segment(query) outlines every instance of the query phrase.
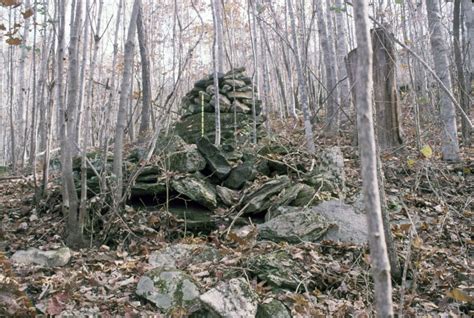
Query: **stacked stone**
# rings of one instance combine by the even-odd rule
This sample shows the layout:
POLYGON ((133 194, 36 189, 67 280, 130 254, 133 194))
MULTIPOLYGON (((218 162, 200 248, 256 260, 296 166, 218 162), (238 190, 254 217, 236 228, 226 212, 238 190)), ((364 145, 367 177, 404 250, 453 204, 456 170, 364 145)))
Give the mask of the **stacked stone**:
MULTIPOLYGON (((251 78, 245 74, 245 67, 233 69, 225 74, 218 74, 219 90, 219 103, 221 118, 221 137, 224 144, 228 141, 232 142, 234 138, 235 128, 237 128, 237 140, 242 140, 250 136, 253 119, 252 106, 254 102, 253 95, 256 91, 256 87, 253 87, 251 78)), ((187 143, 194 143, 202 136, 202 126, 204 126, 204 135, 210 140, 214 140, 215 136, 215 115, 216 97, 214 83, 214 76, 211 74, 202 79, 195 82, 193 89, 184 96, 181 103, 182 116, 176 127, 177 134, 181 136, 187 143)), ((261 101, 255 98, 255 109, 257 117, 257 126, 261 125, 263 120, 260 115, 261 111, 261 101)))

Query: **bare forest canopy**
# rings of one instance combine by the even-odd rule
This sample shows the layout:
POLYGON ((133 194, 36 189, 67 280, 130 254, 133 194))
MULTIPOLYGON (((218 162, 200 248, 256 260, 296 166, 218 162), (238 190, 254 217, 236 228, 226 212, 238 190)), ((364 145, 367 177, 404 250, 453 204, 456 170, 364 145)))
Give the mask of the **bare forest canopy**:
POLYGON ((474 3, 470 0, 104 0, 0 0, 0 221, 0 315, 83 315, 103 313, 114 315, 161 314, 173 317, 294 317, 362 315, 389 317, 395 315, 473 314, 473 296, 469 280, 468 248, 472 245, 468 220, 472 215, 474 51, 474 3))

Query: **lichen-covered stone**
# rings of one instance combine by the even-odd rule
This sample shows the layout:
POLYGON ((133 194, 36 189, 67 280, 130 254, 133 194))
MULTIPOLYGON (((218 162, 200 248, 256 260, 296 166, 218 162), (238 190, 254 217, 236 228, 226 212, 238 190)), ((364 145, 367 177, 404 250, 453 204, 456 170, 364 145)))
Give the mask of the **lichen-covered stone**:
POLYGON ((286 176, 282 176, 275 179, 271 180, 260 186, 257 190, 247 194, 243 199, 243 203, 242 204, 245 209, 245 214, 252 214, 264 211, 270 207, 272 203, 271 198, 279 193, 290 184, 290 179, 286 176))
POLYGON ((270 301, 262 303, 258 305, 258 310, 256 316, 256 318, 291 318, 291 315, 287 307, 280 301, 275 299, 271 299, 270 301))
POLYGON ((265 281, 270 285, 278 289, 284 289, 295 290, 300 284, 301 280, 297 269, 298 265, 296 261, 294 261, 288 251, 284 250, 279 250, 254 256, 247 261, 247 265, 250 271, 256 275, 260 279, 265 281))
POLYGON ((232 167, 220 150, 206 138, 201 138, 197 143, 197 147, 200 152, 203 156, 207 163, 210 169, 220 180, 224 180, 230 172, 232 167))
POLYGON ((277 242, 284 241, 292 243, 298 243, 304 241, 316 241, 322 237, 329 228, 330 225, 323 216, 310 210, 302 210, 302 211, 287 213, 282 213, 279 215, 262 224, 258 225, 259 235, 260 239, 265 239, 277 242))
POLYGON ((212 318, 212 315, 223 318, 242 318, 255 317, 257 310, 257 304, 258 297, 256 293, 244 278, 236 278, 228 281, 219 283, 216 287, 208 291, 199 297, 201 301, 209 313, 212 318))
POLYGON ((230 174, 224 182, 224 186, 235 190, 239 190, 244 186, 247 181, 252 181, 255 177, 255 172, 251 163, 244 163, 239 165, 231 170, 230 174))
POLYGON ((217 207, 217 201, 215 187, 205 180, 204 177, 197 177, 200 175, 190 175, 192 176, 180 177, 176 177, 171 181, 171 185, 174 190, 190 199, 195 202, 201 204, 201 205, 210 209, 213 209, 217 207))
POLYGON ((200 263, 217 260, 220 256, 219 251, 210 246, 202 244, 179 244, 170 245, 158 251, 152 252, 149 257, 149 264, 157 268, 164 268, 169 269, 181 267, 185 267, 189 264, 194 263, 200 263))
POLYGON ((30 248, 27 250, 21 250, 17 251, 12 255, 11 260, 17 263, 27 265, 33 264, 40 265, 46 267, 56 267, 65 266, 70 260, 72 254, 69 248, 64 247, 57 250, 43 251, 36 248, 30 248))
POLYGON ((170 170, 181 172, 187 172, 191 173, 203 170, 206 165, 206 161, 197 149, 196 145, 185 145, 184 147, 170 154, 169 155, 169 164, 170 170))
POLYGON ((176 270, 165 270, 160 268, 156 268, 148 272, 143 276, 139 280, 136 291, 136 294, 146 299, 151 302, 160 309, 164 313, 178 307, 191 311, 197 310, 199 307, 199 298, 200 293, 198 288, 193 279, 188 275, 183 272, 176 270))

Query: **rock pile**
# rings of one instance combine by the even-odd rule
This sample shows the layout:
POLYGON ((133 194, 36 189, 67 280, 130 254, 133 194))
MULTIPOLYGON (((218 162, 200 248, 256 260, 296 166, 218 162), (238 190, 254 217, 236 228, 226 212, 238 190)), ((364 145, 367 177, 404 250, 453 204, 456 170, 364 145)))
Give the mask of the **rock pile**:
MULTIPOLYGON (((263 121, 261 114, 261 101, 255 98, 256 94, 256 87, 252 87, 252 79, 245 74, 245 68, 236 68, 224 74, 218 74, 219 90, 219 100, 222 144, 233 144, 235 140, 239 142, 243 142, 251 136, 253 124, 253 114, 252 107, 255 102, 255 112, 258 127, 260 127, 263 121)), ((201 137, 204 130, 204 136, 213 142, 215 137, 215 117, 216 95, 214 84, 214 75, 211 74, 196 82, 193 87, 183 98, 181 104, 182 115, 181 119, 176 126, 176 133, 180 136, 188 143, 194 143, 201 137)))

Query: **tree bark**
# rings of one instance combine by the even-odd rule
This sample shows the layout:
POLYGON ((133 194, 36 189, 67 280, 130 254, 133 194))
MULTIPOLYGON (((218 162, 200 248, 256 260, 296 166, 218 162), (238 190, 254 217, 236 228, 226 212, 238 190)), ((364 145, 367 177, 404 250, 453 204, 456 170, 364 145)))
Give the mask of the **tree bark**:
MULTIPOLYGON (((459 103, 462 108, 465 112, 468 117, 470 114, 470 109, 469 92, 466 84, 465 75, 465 71, 463 67, 460 30, 461 25, 460 21, 461 19, 461 0, 454 0, 453 17, 453 43, 455 63, 456 67, 457 79, 456 84, 457 84, 459 99, 459 103)), ((462 117, 461 124, 463 143, 463 147, 469 147, 471 143, 471 130, 464 117, 462 117)))
POLYGON ((358 64, 356 97, 357 103, 357 115, 362 171, 364 201, 367 214, 369 233, 369 242, 372 266, 372 271, 375 287, 375 296, 377 317, 393 317, 392 293, 391 284, 390 270, 382 222, 379 191, 377 179, 377 161, 372 109, 372 90, 373 86, 372 69, 372 51, 370 37, 368 17, 368 0, 361 0, 354 3, 355 23, 358 48, 358 64))
POLYGON ((400 146, 402 142, 400 122, 400 105, 399 107, 396 79, 396 59, 393 41, 384 29, 378 28, 371 31, 373 52, 373 72, 374 90, 373 88, 376 116, 376 127, 377 143, 381 150, 393 148, 400 146))
POLYGON ((323 6, 322 0, 321 1, 320 6, 316 8, 318 21, 319 39, 323 57, 325 68, 325 82, 327 94, 326 105, 327 112, 326 117, 327 130, 330 135, 335 135, 338 129, 339 111, 337 93, 336 85, 337 81, 336 56, 333 42, 329 36, 327 19, 330 19, 330 14, 326 5, 323 6), (326 7, 327 15, 326 14, 327 20, 324 16, 323 7, 326 7))
POLYGON ((150 65, 150 61, 146 39, 146 32, 144 23, 143 10, 143 6, 140 0, 139 1, 139 11, 137 19, 137 33, 139 45, 141 62, 142 82, 142 102, 141 121, 139 130, 139 134, 140 138, 144 138, 149 131, 150 127, 151 103, 151 88, 150 65))
POLYGON ((84 216, 80 214, 79 209, 78 198, 73 175, 72 158, 73 148, 75 144, 74 136, 76 124, 76 113, 79 90, 79 78, 78 59, 79 37, 82 20, 82 1, 77 1, 74 11, 74 20, 71 27, 70 34, 70 41, 68 51, 69 62, 68 69, 68 83, 66 109, 64 115, 65 131, 63 136, 61 145, 62 155, 62 172, 66 190, 69 201, 67 222, 66 227, 67 236, 66 240, 69 245, 74 246, 80 246, 84 244, 83 230, 84 216))
MULTIPOLYGON (((431 49, 435 66, 436 74, 447 88, 451 89, 452 85, 449 67, 448 50, 446 46, 446 42, 447 36, 442 25, 440 8, 438 0, 425 0, 428 17, 428 23, 430 30, 430 35, 431 49)), ((454 105, 449 96, 444 91, 440 91, 440 113, 442 125, 442 156, 444 160, 451 161, 459 161, 460 159, 457 135, 456 114, 454 105)))
POLYGON ((310 119, 308 100, 307 91, 300 59, 297 40, 295 19, 292 6, 291 0, 287 0, 288 10, 291 26, 291 33, 293 40, 293 50, 295 57, 300 96, 301 100, 301 106, 303 111, 305 132, 306 141, 308 150, 310 154, 315 154, 315 148, 313 131, 312 126, 310 119))
POLYGON ((122 196, 123 184, 123 173, 122 169, 123 163, 123 142, 125 128, 127 124, 126 120, 127 116, 127 106, 129 102, 130 94, 130 87, 132 78, 133 58, 135 47, 135 37, 137 26, 137 21, 139 4, 139 0, 135 0, 133 6, 131 18, 128 30, 126 44, 125 42, 124 63, 120 94, 119 107, 117 115, 114 150, 113 170, 116 180, 116 187, 114 195, 115 200, 115 204, 120 204, 122 196))

